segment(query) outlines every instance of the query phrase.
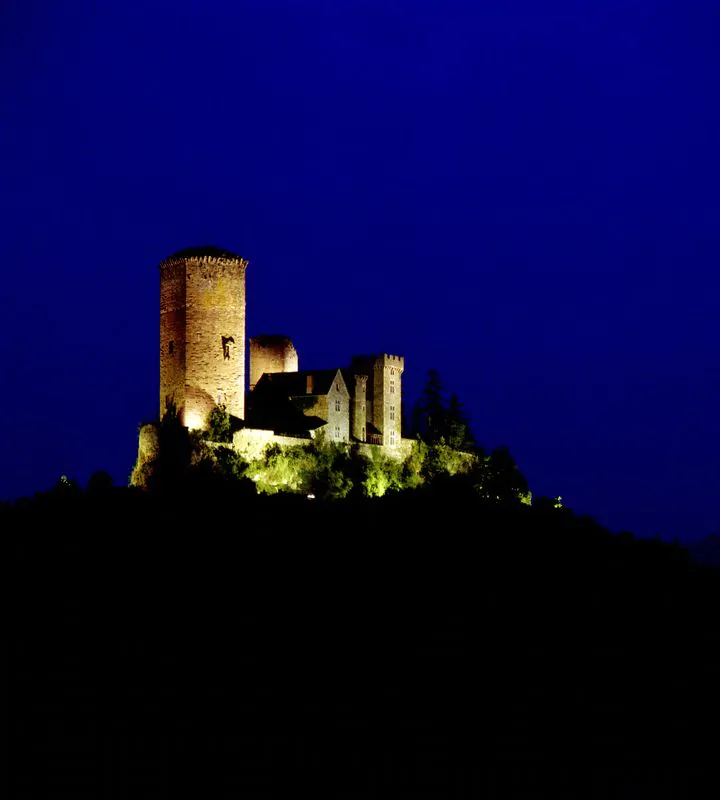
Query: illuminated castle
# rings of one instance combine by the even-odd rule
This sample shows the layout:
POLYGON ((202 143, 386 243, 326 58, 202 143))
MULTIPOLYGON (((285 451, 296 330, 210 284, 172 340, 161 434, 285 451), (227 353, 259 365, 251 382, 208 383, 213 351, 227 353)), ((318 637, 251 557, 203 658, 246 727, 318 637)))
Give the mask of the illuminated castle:
POLYGON ((160 416, 174 403, 183 424, 189 428, 203 428, 212 409, 221 405, 244 425, 235 437, 236 446, 245 450, 274 441, 314 438, 320 432, 333 441, 375 444, 395 451, 401 444, 401 413, 403 356, 384 354, 353 357, 348 366, 331 369, 299 371, 298 354, 291 340, 285 335, 263 335, 249 339, 249 388, 246 384, 246 306, 245 273, 248 262, 234 253, 209 246, 181 250, 160 263, 160 416))

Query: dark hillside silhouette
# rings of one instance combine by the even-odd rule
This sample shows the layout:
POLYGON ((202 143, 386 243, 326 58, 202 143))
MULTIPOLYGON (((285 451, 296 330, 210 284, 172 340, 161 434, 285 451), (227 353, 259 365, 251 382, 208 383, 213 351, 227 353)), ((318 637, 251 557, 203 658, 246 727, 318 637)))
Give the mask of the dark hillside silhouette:
POLYGON ((13 609, 10 722, 13 735, 11 798, 171 797, 182 791, 205 797, 333 796, 346 798, 691 797, 709 783, 717 789, 714 722, 718 717, 717 574, 696 567, 680 547, 611 535, 591 520, 541 502, 535 507, 485 504, 459 480, 381 498, 323 502, 295 496, 255 496, 248 487, 198 480, 158 495, 110 487, 99 477, 89 492, 70 485, 0 509, 0 523, 11 558, 13 609))

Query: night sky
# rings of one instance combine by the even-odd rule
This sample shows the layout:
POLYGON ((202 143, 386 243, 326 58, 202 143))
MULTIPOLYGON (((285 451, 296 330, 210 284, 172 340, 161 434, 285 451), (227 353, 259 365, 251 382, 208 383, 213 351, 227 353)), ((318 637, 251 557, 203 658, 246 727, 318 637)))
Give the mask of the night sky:
POLYGON ((248 258, 248 336, 272 331, 292 336, 303 368, 342 366, 357 352, 391 352, 406 356, 405 396, 412 405, 431 367, 463 401, 482 445, 507 444, 536 494, 562 495, 566 504, 614 529, 689 542, 717 530, 720 375, 718 304, 720 248, 720 6, 714 1, 495 2, 198 0, 0 0, 0 355, 2 366, 0 499, 50 488, 62 473, 83 483, 98 468, 125 484, 135 456, 137 424, 158 415, 158 262, 182 247, 214 243, 248 258))

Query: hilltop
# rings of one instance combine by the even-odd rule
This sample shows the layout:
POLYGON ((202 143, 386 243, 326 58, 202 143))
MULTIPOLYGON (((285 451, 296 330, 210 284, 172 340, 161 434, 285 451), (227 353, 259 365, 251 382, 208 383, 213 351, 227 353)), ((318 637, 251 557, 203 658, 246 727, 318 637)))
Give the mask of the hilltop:
POLYGON ((99 484, 84 493, 70 484, 2 510, 1 522, 12 550, 17 614, 13 687, 17 725, 16 796, 56 796, 61 785, 132 795, 192 788, 205 795, 287 796, 308 790, 343 797, 392 797, 690 796, 705 778, 714 780, 714 743, 704 738, 718 714, 717 574, 697 567, 680 547, 610 534, 594 522, 547 502, 490 504, 471 493, 462 481, 448 480, 414 491, 326 502, 301 496, 257 495, 249 484, 190 482, 174 492, 151 494, 99 484))

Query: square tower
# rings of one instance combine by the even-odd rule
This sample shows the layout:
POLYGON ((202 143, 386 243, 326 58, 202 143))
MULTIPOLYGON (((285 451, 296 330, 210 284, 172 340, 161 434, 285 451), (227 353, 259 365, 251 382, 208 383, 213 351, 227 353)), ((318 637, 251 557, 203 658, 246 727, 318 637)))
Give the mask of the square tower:
MULTIPOLYGON (((390 354, 353 356, 350 369, 353 373, 367 375, 366 416, 368 425, 376 436, 380 436, 380 443, 385 447, 399 447, 401 436, 402 376, 404 369, 404 357, 390 354)), ((372 442, 372 436, 367 438, 372 442)))

